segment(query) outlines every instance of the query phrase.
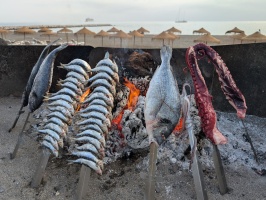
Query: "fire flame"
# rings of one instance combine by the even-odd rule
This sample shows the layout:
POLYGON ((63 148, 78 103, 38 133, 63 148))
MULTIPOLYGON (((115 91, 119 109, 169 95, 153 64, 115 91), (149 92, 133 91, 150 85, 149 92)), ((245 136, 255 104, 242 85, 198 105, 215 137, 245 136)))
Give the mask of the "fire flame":
POLYGON ((80 98, 80 101, 77 107, 76 111, 79 111, 81 107, 81 104, 90 93, 90 88, 88 88, 82 95, 80 98))
POLYGON ((131 111, 133 111, 136 105, 138 100, 138 96, 140 95, 140 90, 136 88, 136 86, 128 80, 129 79, 124 78, 125 82, 124 81, 125 86, 127 86, 128 87, 130 91, 127 104, 124 108, 116 118, 112 120, 113 125, 115 125, 119 131, 120 132, 120 136, 123 137, 122 133, 121 135, 122 129, 121 122, 124 112, 125 109, 127 109, 131 111))
POLYGON ((125 86, 127 86, 129 88, 130 92, 128 99, 128 100, 127 104, 125 108, 131 111, 133 111, 133 110, 135 107, 137 103, 139 95, 140 95, 140 90, 136 88, 136 86, 128 80, 129 79, 124 78, 125 82, 124 81, 125 86))
POLYGON ((173 132, 173 134, 178 135, 181 131, 183 127, 184 119, 185 118, 181 117, 178 123, 174 129, 173 132))

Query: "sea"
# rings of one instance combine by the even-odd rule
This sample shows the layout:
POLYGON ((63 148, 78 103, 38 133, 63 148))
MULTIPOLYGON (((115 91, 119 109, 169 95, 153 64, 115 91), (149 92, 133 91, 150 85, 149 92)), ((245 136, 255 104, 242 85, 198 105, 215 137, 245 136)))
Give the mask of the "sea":
MULTIPOLYGON (((260 30, 261 33, 266 35, 266 21, 188 21, 184 23, 180 23, 173 21, 146 21, 114 22, 100 22, 95 21, 91 22, 79 22, 64 24, 59 25, 70 25, 81 24, 92 31, 97 33, 101 30, 107 31, 113 26, 120 30, 123 30, 124 32, 128 32, 139 29, 141 27, 143 27, 151 32, 148 34, 158 34, 171 28, 174 27, 182 31, 182 35, 192 35, 194 30, 197 30, 203 27, 207 30, 213 35, 225 35, 225 32, 232 29, 236 27, 244 31, 245 31, 246 36, 260 30), (109 24, 112 26, 101 26, 91 27, 92 25, 96 25, 99 24, 109 24)), ((40 25, 57 25, 55 24, 33 23, 0 23, 0 27, 3 26, 19 26, 40 25)), ((71 28, 74 33, 82 28, 81 27, 75 27, 71 28)), ((61 28, 54 28, 53 31, 57 31, 61 28)))

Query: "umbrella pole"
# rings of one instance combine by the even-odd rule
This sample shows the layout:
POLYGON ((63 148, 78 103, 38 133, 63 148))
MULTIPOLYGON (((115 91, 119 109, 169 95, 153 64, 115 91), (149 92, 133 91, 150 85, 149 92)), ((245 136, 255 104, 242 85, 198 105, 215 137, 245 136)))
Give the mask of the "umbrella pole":
POLYGON ((3 33, 1 33, 1 37, 3 40, 3 33))
POLYGON ((84 33, 84 46, 86 43, 86 38, 84 33))
POLYGON ((134 38, 134 42, 133 47, 135 47, 135 35, 134 38))
POLYGON ((120 40, 120 46, 122 49, 122 37, 120 40))
POLYGON ((102 48, 103 46, 103 35, 102 37, 102 48))
POLYGON ((24 33, 24 42, 25 40, 25 31, 24 33))

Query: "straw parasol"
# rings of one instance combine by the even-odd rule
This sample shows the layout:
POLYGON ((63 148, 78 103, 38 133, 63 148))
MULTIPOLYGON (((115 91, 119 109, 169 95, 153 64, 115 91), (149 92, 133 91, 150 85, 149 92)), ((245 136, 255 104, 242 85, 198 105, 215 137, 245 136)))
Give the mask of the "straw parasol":
POLYGON ((142 27, 137 30, 137 31, 142 34, 143 34, 146 32, 148 33, 151 32, 146 29, 142 27))
POLYGON ((106 32, 119 32, 119 30, 117 28, 113 27, 106 32))
POLYGON ((133 37, 130 35, 129 35, 121 30, 120 30, 115 34, 110 36, 110 37, 119 38, 120 38, 120 47, 122 47, 122 39, 126 39, 131 38, 133 37))
POLYGON ((135 38, 138 37, 142 37, 140 38, 144 37, 144 35, 135 30, 133 31, 132 31, 128 34, 132 36, 133 36, 134 40, 134 43, 133 43, 135 47, 135 38))
POLYGON ((96 37, 101 37, 102 39, 102 48, 103 46, 103 38, 105 37, 109 37, 109 36, 108 32, 106 32, 102 30, 95 35, 93 36, 96 37))
POLYGON ((9 33, 9 30, 5 29, 0 27, 1 38, 3 39, 3 34, 5 34, 9 33))
POLYGON ((176 33, 174 32, 182 33, 182 31, 178 29, 177 29, 174 27, 171 28, 165 31, 169 32, 176 33))
POLYGON ((73 33, 73 31, 72 30, 65 27, 64 28, 56 32, 59 33, 65 33, 67 41, 68 43, 68 33, 73 33))
POLYGON ((35 31, 27 27, 24 26, 14 31, 15 34, 23 34, 24 36, 24 41, 25 39, 25 35, 28 34, 32 34, 37 33, 35 31))
POLYGON ((46 31, 48 32, 45 32, 39 36, 48 36, 49 40, 50 41, 51 41, 50 38, 52 36, 57 36, 57 33, 50 31, 46 31))
POLYGON ((233 38, 233 43, 234 45, 234 41, 237 40, 241 40, 241 44, 242 42, 242 38, 246 37, 246 35, 244 31, 238 34, 230 36, 233 38))
POLYGON ((94 36, 96 33, 91 31, 88 29, 84 27, 83 28, 76 32, 75 34, 79 35, 77 34, 83 34, 84 36, 84 46, 86 43, 86 35, 90 35, 94 36))
POLYGON ((204 34, 210 34, 210 32, 203 28, 198 29, 200 30, 195 30, 194 29, 193 34, 195 33, 204 34))
POLYGON ((193 41, 196 42, 203 42, 207 44, 208 42, 211 43, 218 43, 219 45, 220 42, 221 41, 209 34, 205 34, 199 38, 193 41))
POLYGON ((266 41, 266 36, 262 34, 258 31, 252 34, 242 38, 241 40, 248 41, 254 41, 256 43, 258 41, 266 41))
POLYGON ((41 33, 43 32, 47 32, 52 31, 52 30, 46 27, 41 27, 40 30, 37 31, 41 33))
POLYGON ((164 31, 163 32, 153 37, 152 39, 159 39, 163 40, 163 46, 164 44, 164 40, 167 40, 165 39, 170 40, 175 40, 176 38, 176 37, 164 31))
POLYGON ((225 34, 230 33, 236 33, 234 34, 238 33, 241 33, 245 31, 239 29, 239 28, 236 27, 232 29, 225 32, 225 34))

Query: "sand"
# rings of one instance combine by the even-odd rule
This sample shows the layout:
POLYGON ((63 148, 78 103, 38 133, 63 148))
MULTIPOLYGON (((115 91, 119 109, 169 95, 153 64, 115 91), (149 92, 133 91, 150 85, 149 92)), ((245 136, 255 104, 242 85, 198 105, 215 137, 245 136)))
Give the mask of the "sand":
MULTIPOLYGON (((33 199, 42 200, 50 200, 54 199, 59 200, 68 200, 75 199, 75 194, 78 180, 80 165, 68 165, 66 156, 57 159, 53 158, 49 161, 42 185, 36 189, 30 187, 30 183, 33 176, 39 159, 40 151, 38 142, 36 140, 36 134, 31 132, 32 128, 36 123, 36 119, 31 117, 27 126, 23 141, 16 158, 13 160, 9 160, 9 153, 13 151, 17 138, 18 134, 22 128, 23 122, 27 114, 23 114, 16 127, 11 133, 7 132, 11 125, 15 117, 20 105, 20 98, 11 96, 0 98, 0 124, 1 128, 0 133, 0 171, 0 199, 7 200, 29 200, 33 199)), ((211 159, 211 155, 208 155, 207 147, 203 152, 200 159, 203 166, 203 171, 209 199, 212 200, 248 200, 252 199, 257 200, 266 199, 266 181, 265 177, 258 174, 250 168, 266 169, 266 149, 265 144, 266 118, 261 118, 254 116, 247 116, 246 123, 256 149, 258 149, 261 164, 257 165, 254 160, 253 156, 248 143, 243 140, 243 130, 236 119, 235 114, 218 112, 218 124, 219 128, 229 139, 229 144, 220 148, 221 153, 229 188, 229 193, 224 195, 220 195, 217 186, 214 169, 211 159), (237 147, 234 145, 238 143, 237 147)), ((148 156, 146 151, 139 153, 106 165, 102 177, 92 173, 87 195, 86 199, 105 200, 140 200, 144 199, 144 178, 147 171, 147 166, 148 156)), ((196 199, 192 175, 188 168, 189 159, 178 159, 183 151, 169 149, 172 140, 169 139, 166 144, 161 146, 157 166, 157 176, 162 178, 158 178, 156 186, 156 200, 189 199, 196 199)))
MULTIPOLYGON (((102 47, 100 46, 119 48, 119 47, 128 48, 160 48, 164 44, 172 46, 174 48, 186 48, 195 45, 194 40, 200 37, 200 35, 180 35, 180 38, 173 41, 165 40, 165 41, 158 39, 153 39, 154 35, 150 34, 146 34, 143 38, 137 37, 135 39, 135 44, 133 38, 129 39, 123 39, 111 37, 104 37, 102 45, 102 38, 93 36, 87 35, 85 39, 85 44, 83 35, 78 35, 78 37, 71 32, 68 36, 68 42, 74 45, 82 45, 86 44, 95 47, 102 47)), ((27 45, 40 45, 33 40, 40 40, 45 46, 46 41, 50 41, 48 36, 41 36, 41 33, 37 33, 35 34, 27 34, 25 40, 27 45)), ((240 44, 242 42, 239 40, 235 40, 229 35, 215 35, 213 36, 220 40, 220 44, 212 43, 207 44, 213 46, 218 45, 240 44)), ((24 39, 24 35, 20 35, 11 33, 7 35, 6 34, 4 39, 12 41, 14 45, 25 44, 24 39)), ((52 41, 58 38, 62 38, 62 42, 66 42, 66 34, 59 34, 55 36, 51 36, 50 40, 52 41)), ((242 43, 251 43, 246 41, 242 43)))

